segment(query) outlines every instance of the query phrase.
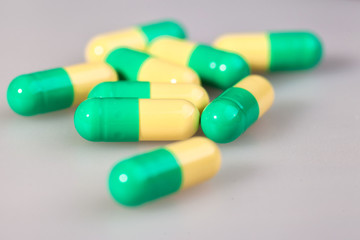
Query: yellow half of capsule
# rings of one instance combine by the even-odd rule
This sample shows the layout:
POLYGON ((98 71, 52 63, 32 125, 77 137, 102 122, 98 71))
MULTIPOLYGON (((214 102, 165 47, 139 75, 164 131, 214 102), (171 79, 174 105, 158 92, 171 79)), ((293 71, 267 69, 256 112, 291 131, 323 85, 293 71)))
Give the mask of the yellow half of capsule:
POLYGON ((187 67, 168 62, 160 59, 154 58, 149 58, 142 64, 138 74, 138 81, 160 82, 163 83, 187 83, 200 84, 200 79, 198 75, 191 69, 187 67))
POLYGON ((185 100, 165 100, 143 99, 139 99, 139 141, 152 141, 183 140, 188 138, 194 135, 198 129, 199 125, 199 111, 193 104, 185 100))
POLYGON ((250 75, 234 85, 234 87, 241 88, 242 88, 250 92, 256 99, 258 103, 259 109, 259 118, 270 108, 273 103, 275 95, 274 90, 270 82, 265 78, 261 76, 257 75, 250 75))
POLYGON ((251 34, 240 34, 242 35, 234 34, 230 34, 224 35, 216 39, 213 45, 217 48, 228 51, 236 53, 243 57, 248 63, 252 71, 265 71, 269 69, 270 63, 270 42, 269 35, 265 33, 255 33, 251 34))
POLYGON ((68 74, 70 79, 73 86, 74 94, 74 98, 73 105, 79 105, 82 101, 86 100, 89 93, 92 89, 94 87, 98 84, 104 82, 113 81, 117 81, 118 77, 114 69, 105 63, 87 63, 85 64, 80 64, 67 67, 64 67, 64 69, 68 74))
POLYGON ((162 58, 166 59, 171 62, 176 63, 183 66, 187 66, 190 60, 191 56, 193 52, 196 47, 196 44, 185 40, 182 40, 169 37, 160 37, 155 40, 154 39, 148 48, 148 52, 153 55, 162 58), (169 53, 169 49, 172 51, 169 53))
POLYGON ((193 84, 172 84, 150 83, 150 98, 155 99, 182 99, 186 100, 190 102, 196 106, 201 113, 205 106, 209 104, 209 97, 205 89, 199 85, 193 84))
POLYGON ((105 34, 99 35, 92 39, 88 44, 86 48, 86 60, 90 62, 99 61, 104 61, 110 52, 120 47, 130 47, 134 49, 141 50, 145 50, 146 45, 147 41, 146 37, 139 28, 130 28, 129 29, 111 32, 105 34))
POLYGON ((192 186, 211 178, 219 171, 221 163, 221 156, 220 151, 216 144, 212 141, 204 137, 195 137, 183 142, 179 142, 168 145, 164 147, 173 154, 176 158, 181 168, 182 172, 182 179, 181 190, 192 186))

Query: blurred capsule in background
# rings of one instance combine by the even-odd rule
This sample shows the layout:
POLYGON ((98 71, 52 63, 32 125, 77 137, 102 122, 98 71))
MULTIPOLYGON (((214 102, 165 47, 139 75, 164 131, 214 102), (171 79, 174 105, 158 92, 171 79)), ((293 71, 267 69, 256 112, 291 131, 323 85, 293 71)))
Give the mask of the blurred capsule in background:
POLYGON ((205 89, 198 85, 194 84, 177 84, 159 83, 141 82, 121 81, 116 82, 107 82, 101 83, 94 87, 90 93, 89 92, 88 98, 112 98, 116 97, 121 98, 132 98, 155 99, 182 99, 186 100, 190 102, 196 106, 200 112, 202 111, 209 102, 209 97, 205 89))
POLYGON ((207 45, 193 43, 193 42, 171 37, 159 37, 151 42, 147 50, 151 55, 185 66, 187 66, 194 70, 200 77, 203 83, 224 89, 230 87, 243 78, 249 75, 249 67, 242 57, 236 54, 219 50, 207 45))
POLYGON ((174 83, 187 83, 200 84, 200 80, 199 77, 192 69, 157 58, 152 57, 146 53, 127 48, 120 48, 115 50, 106 58, 106 62, 112 66, 117 72, 120 79, 125 79, 131 81, 144 81, 151 82, 174 83))
POLYGON ((82 137, 90 141, 118 142, 139 141, 159 141, 182 140, 192 137, 198 129, 199 123, 199 111, 193 104, 185 100, 176 100, 172 99, 160 100, 156 99, 116 98, 92 98, 86 100, 80 104, 75 113, 74 120, 75 128, 82 137))
POLYGON ((173 20, 168 21, 164 21, 156 22, 127 29, 119 31, 112 32, 99 35, 90 40, 87 46, 86 51, 86 61, 104 61, 110 52, 120 47, 129 47, 140 50, 145 50, 148 43, 157 37, 165 35, 180 38, 185 38, 186 36, 184 29, 180 25, 180 24, 173 20))
POLYGON ((263 77, 256 75, 250 75, 222 93, 222 94, 211 102, 204 110, 201 117, 201 127, 205 135, 210 139, 218 143, 227 143, 233 141, 238 137, 270 108, 274 100, 274 92, 271 83, 263 77))
POLYGON ((187 188, 200 183, 213 177, 220 170, 221 160, 220 150, 214 142, 204 137, 195 137, 187 140, 170 144, 158 149, 139 155, 124 160, 115 165, 110 174, 109 179, 109 189, 112 196, 117 202, 127 206, 136 206, 144 203, 173 193, 187 188))
POLYGON ((88 63, 59 68, 22 75, 15 78, 10 84, 7 91, 7 97, 8 103, 12 110, 17 113, 24 116, 29 116, 68 108, 81 102, 86 99, 91 89, 98 84, 102 82, 117 81, 118 77, 114 69, 106 63, 88 63))
POLYGON ((297 70, 308 69, 317 65, 320 61, 322 57, 322 46, 321 42, 317 36, 310 32, 269 32, 271 33, 233 34, 226 34, 216 39, 214 43, 214 47, 224 50, 236 53, 243 57, 248 63, 252 71, 276 71, 297 70))

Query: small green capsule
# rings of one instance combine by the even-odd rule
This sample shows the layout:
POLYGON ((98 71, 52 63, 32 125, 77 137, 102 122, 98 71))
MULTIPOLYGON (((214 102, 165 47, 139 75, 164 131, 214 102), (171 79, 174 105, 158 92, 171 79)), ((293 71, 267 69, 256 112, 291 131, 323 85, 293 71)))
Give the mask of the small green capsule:
POLYGON ((106 62, 114 68, 118 74, 120 79, 131 81, 140 81, 166 83, 188 83, 199 84, 200 82, 199 77, 192 69, 168 62, 161 59, 155 58, 146 53, 132 49, 126 48, 118 48, 110 53, 106 60, 106 62))
POLYGON ((299 70, 313 68, 320 62, 323 54, 323 48, 320 39, 314 34, 310 32, 272 32, 268 33, 233 34, 228 34, 221 36, 215 40, 214 45, 217 48, 236 53, 243 57, 249 64, 253 71, 276 71, 299 70))
POLYGON ((110 53, 118 48, 127 47, 138 50, 145 50, 148 44, 154 39, 160 36, 171 36, 179 38, 186 38, 186 34, 184 29, 177 21, 171 20, 166 20, 164 21, 155 22, 121 30, 103 34, 96 36, 90 40, 87 46, 85 55, 87 62, 94 62, 105 61, 106 58, 110 53))
POLYGON ((148 52, 152 55, 180 65, 187 66, 194 70, 200 77, 203 82, 210 85, 220 88, 225 89, 230 87, 243 78, 249 75, 250 71, 248 65, 243 58, 236 54, 216 49, 210 46, 195 43, 170 37, 160 37, 151 42, 148 48, 148 52))
POLYGON ((194 135, 198 128, 199 122, 199 111, 193 104, 185 100, 180 100, 166 99, 162 100, 127 98, 91 98, 81 103, 75 113, 74 120, 75 128, 82 137, 90 141, 118 142, 141 141, 160 141, 181 140, 186 139, 194 135))
POLYGON ((63 68, 55 69, 18 76, 10 84, 7 91, 7 97, 8 103, 12 110, 17 113, 24 116, 29 116, 58 110, 70 107, 72 105, 74 97, 74 90, 69 76, 63 68))
POLYGON ((204 133, 208 138, 218 143, 227 143, 233 141, 238 137, 260 117, 269 109, 273 102, 274 98, 274 93, 271 84, 263 77, 255 75, 250 75, 222 93, 222 94, 211 102, 204 110, 201 117, 201 126, 204 133))
POLYGON ((152 151, 123 160, 116 164, 112 170, 109 177, 109 189, 112 196, 118 203, 128 206, 136 206, 196 185, 213 177, 219 170, 221 163, 221 156, 220 151, 216 144, 207 138, 203 137, 194 137, 190 139, 173 143, 152 151))

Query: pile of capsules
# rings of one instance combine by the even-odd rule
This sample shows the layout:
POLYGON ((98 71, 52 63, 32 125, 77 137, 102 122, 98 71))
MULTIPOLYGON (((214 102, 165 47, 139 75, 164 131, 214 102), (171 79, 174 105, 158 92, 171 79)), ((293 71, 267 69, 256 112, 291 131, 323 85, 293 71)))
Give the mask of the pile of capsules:
POLYGON ((97 36, 91 40, 86 49, 87 63, 22 75, 14 79, 8 87, 7 99, 12 110, 21 115, 29 116, 64 109, 79 104, 74 117, 75 128, 82 137, 90 141, 118 142, 137 141, 181 141, 119 162, 112 170, 109 177, 109 188, 111 194, 117 202, 129 206, 136 206, 191 186, 211 178, 219 171, 221 159, 220 152, 215 143, 229 143, 238 137, 271 107, 274 99, 274 91, 268 80, 258 75, 251 75, 251 72, 309 69, 318 64, 322 56, 321 42, 314 34, 307 32, 286 32, 247 34, 229 34, 221 36, 213 42, 213 46, 195 43, 187 40, 184 29, 176 21, 162 21, 97 36), (200 83, 222 89, 225 91, 210 103, 208 94, 200 83), (206 137, 192 137, 197 131, 200 125, 206 137))

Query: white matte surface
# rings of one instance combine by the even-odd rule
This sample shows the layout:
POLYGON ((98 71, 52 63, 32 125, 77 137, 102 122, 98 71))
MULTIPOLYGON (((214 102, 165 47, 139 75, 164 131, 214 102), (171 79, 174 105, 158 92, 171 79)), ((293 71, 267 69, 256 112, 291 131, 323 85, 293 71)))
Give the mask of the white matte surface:
MULTIPOLYGON (((356 1, 263 1, 259 2, 221 1, 115 1, 66 0, 58 1, 25 0, 21 1, 2 0, 0 10, 0 67, 0 137, 0 239, 213 239, 302 239, 337 239, 360 240, 360 145, 360 47, 360 3, 356 1), (326 55, 320 67, 310 71, 267 74, 276 91, 276 100, 272 109, 235 142, 221 146, 223 165, 221 171, 214 179, 196 187, 137 208, 125 208, 113 202, 107 191, 107 177, 112 166, 120 159, 160 146, 165 143, 91 143, 81 138, 73 127, 73 109, 31 117, 23 117, 11 112, 6 101, 6 91, 11 79, 20 74, 82 62, 85 45, 92 35, 172 16, 184 23, 192 40, 210 43, 218 35, 229 32, 308 29, 320 34, 325 44, 326 55)), ((212 98, 221 92, 210 90, 212 98)))

